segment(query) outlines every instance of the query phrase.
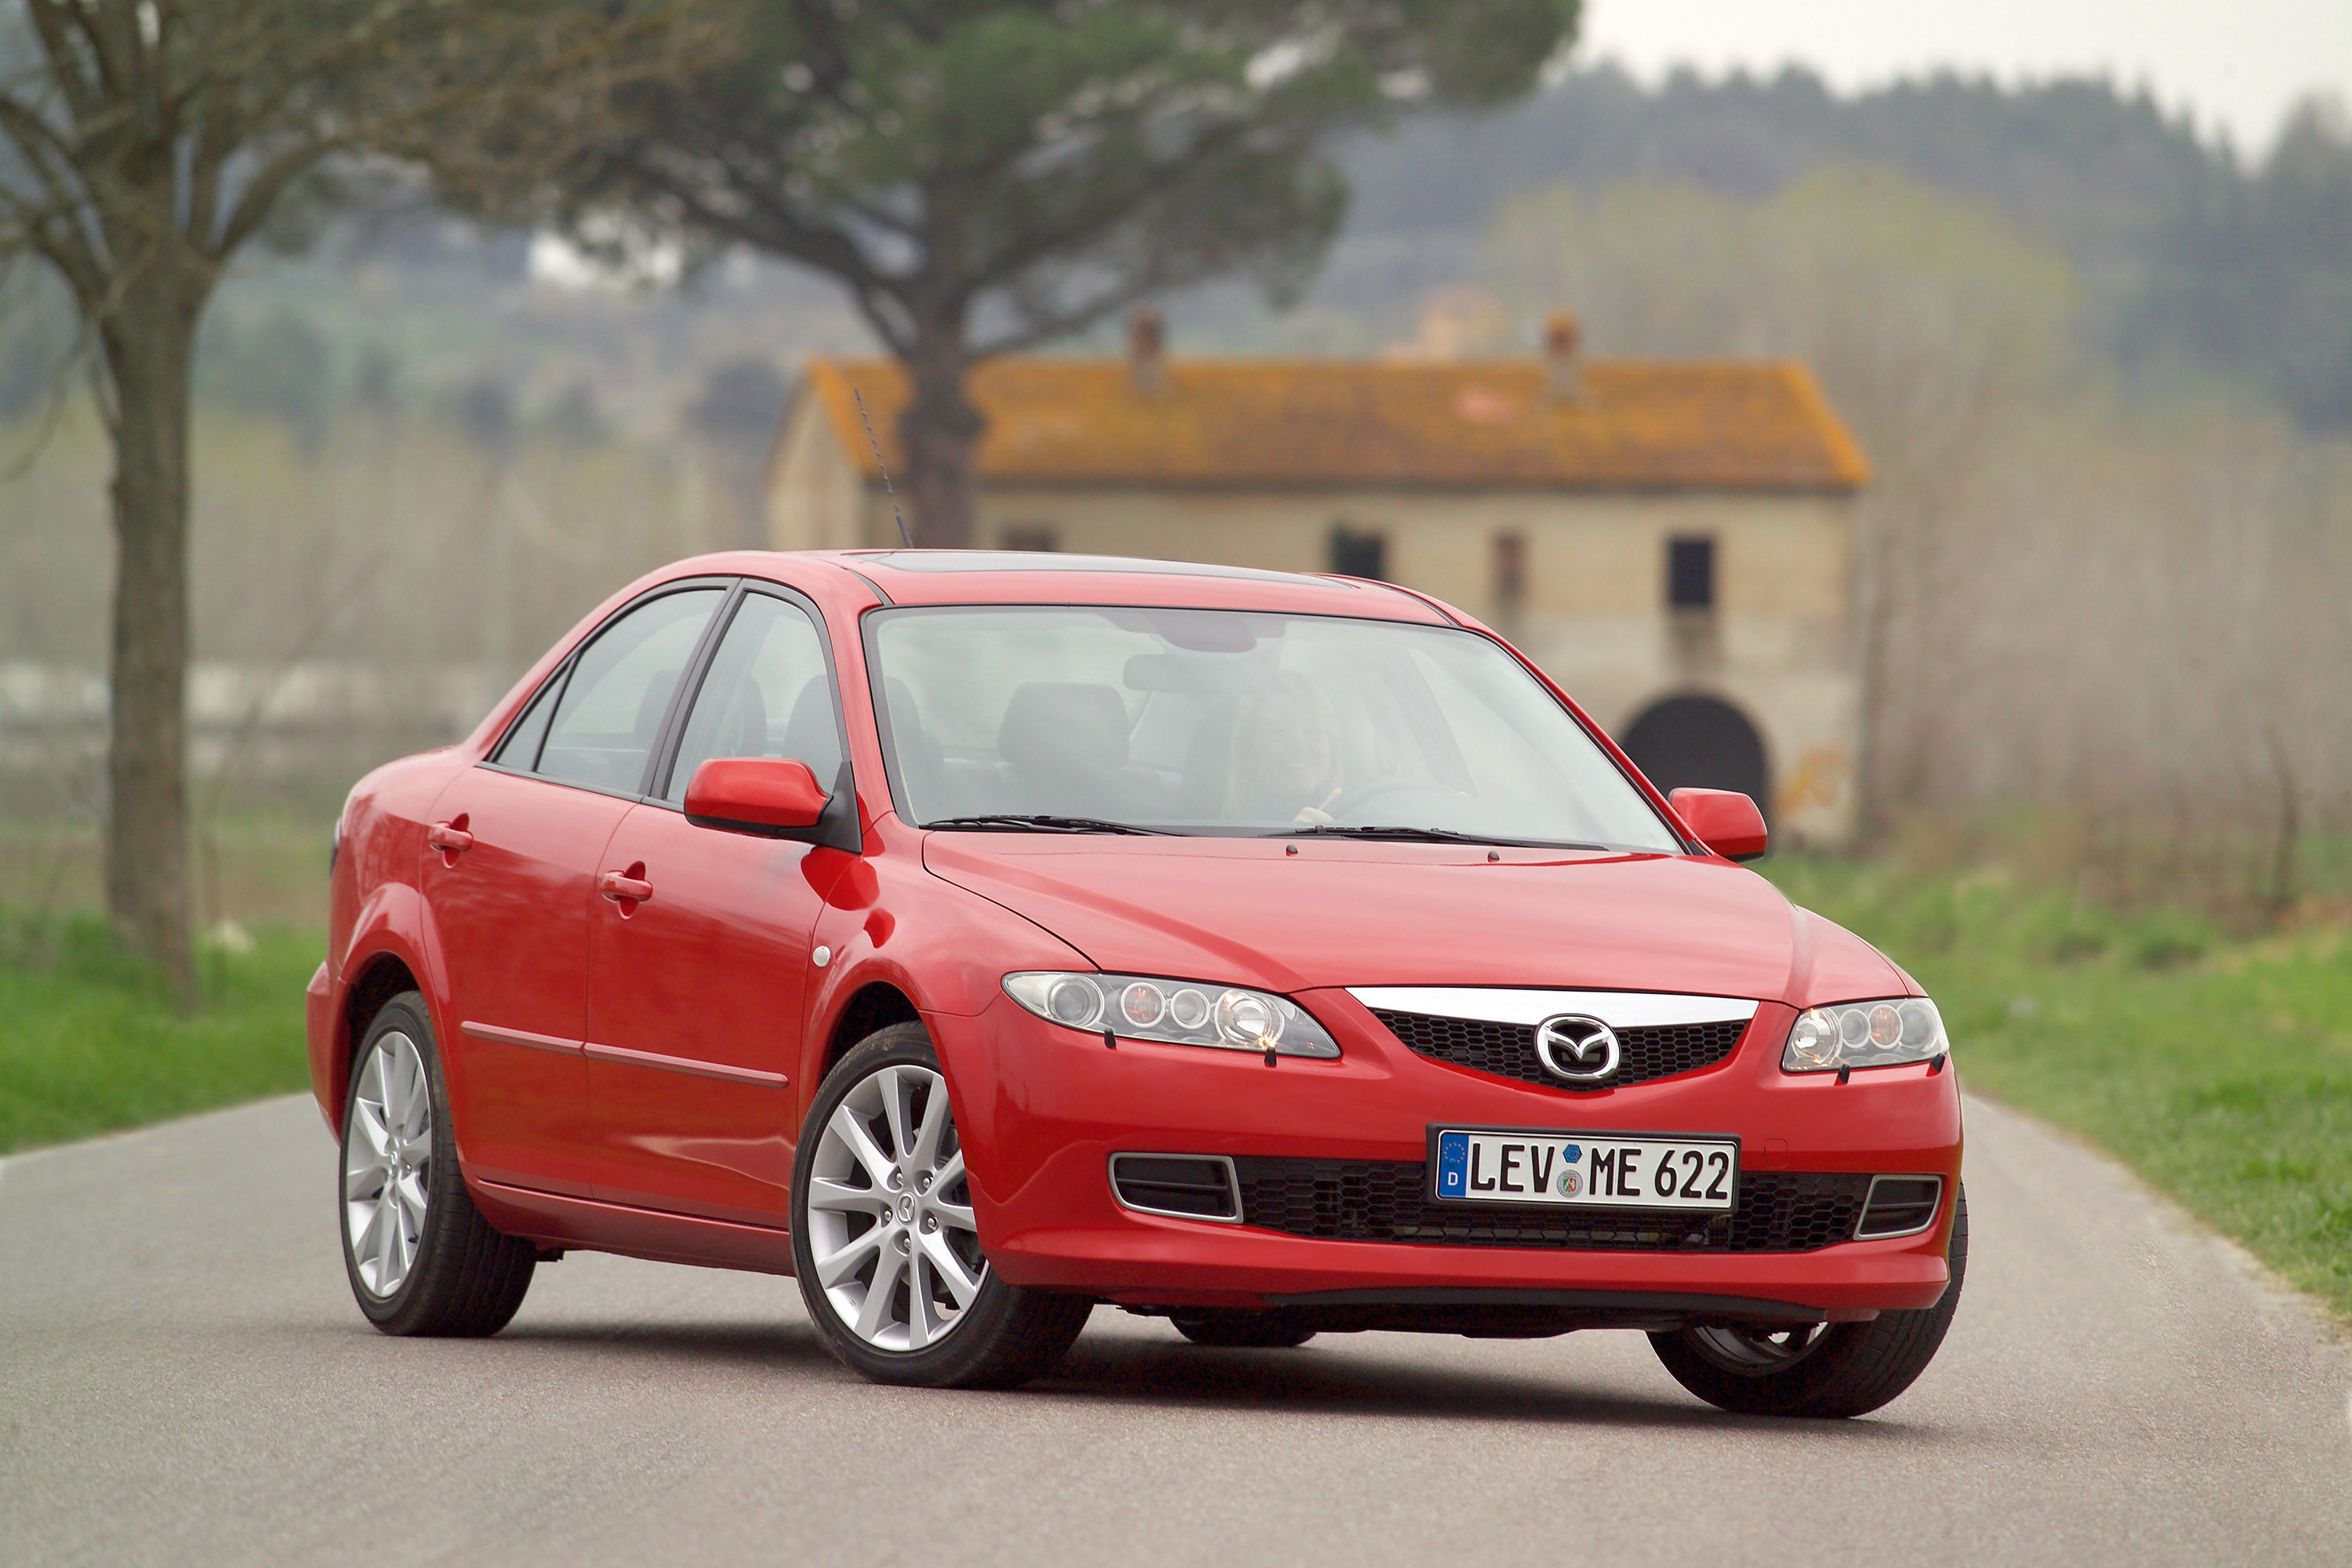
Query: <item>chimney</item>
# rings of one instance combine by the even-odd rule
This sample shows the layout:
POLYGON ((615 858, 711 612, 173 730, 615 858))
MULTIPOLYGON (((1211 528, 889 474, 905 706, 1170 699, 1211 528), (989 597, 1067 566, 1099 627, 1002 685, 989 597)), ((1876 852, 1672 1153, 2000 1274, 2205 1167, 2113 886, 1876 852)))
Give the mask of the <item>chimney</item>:
POLYGON ((1567 311, 1554 311, 1546 317, 1544 328, 1544 351, 1547 366, 1549 392, 1556 401, 1573 403, 1580 399, 1578 357, 1580 330, 1576 316, 1567 311))
POLYGON ((1140 395, 1155 395, 1165 390, 1166 375, 1164 358, 1164 323, 1160 311, 1151 306, 1138 306, 1129 316, 1129 355, 1131 388, 1140 395))

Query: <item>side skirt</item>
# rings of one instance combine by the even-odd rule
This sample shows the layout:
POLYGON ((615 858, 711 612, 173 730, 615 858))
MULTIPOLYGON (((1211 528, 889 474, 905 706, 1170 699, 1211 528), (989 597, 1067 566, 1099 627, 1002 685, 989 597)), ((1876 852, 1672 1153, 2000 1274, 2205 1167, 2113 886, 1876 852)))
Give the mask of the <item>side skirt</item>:
POLYGON ((499 1231, 535 1241, 547 1248, 604 1251, 654 1260, 791 1276, 794 1268, 790 1234, 784 1230, 638 1208, 479 1180, 468 1175, 467 1190, 487 1220, 499 1231))

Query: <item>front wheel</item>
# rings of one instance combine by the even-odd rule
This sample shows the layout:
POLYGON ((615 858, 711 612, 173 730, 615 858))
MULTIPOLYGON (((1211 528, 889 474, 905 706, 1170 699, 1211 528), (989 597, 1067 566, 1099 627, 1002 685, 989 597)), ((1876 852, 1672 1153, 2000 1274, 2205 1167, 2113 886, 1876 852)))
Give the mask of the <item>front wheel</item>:
POLYGON ((1090 1300, 1030 1291, 1005 1284, 982 1255, 948 1089, 931 1044, 919 1023, 884 1028, 857 1046, 827 1075, 803 1128, 793 1172, 792 1228, 796 1276, 808 1310, 836 1356, 874 1381, 925 1386, 1010 1387, 1045 1374, 1066 1353, 1092 1310, 1090 1300))
POLYGON ((1899 1395, 1923 1373, 1945 1338, 1960 1297, 1969 1246, 1965 1189, 1958 1194, 1948 1252, 1949 1283, 1941 1299, 1931 1308, 1883 1312, 1870 1322, 1781 1326, 1704 1326, 1650 1335, 1654 1351, 1672 1375, 1689 1392, 1720 1408, 1740 1414, 1849 1418, 1879 1408, 1899 1395))

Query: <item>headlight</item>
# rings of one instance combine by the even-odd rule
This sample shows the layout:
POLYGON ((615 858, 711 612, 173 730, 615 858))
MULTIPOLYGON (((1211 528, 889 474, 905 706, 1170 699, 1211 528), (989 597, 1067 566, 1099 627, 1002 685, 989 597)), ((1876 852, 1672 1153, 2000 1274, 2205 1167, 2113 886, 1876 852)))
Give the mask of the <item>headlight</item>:
POLYGON ((1120 1038, 1328 1058, 1339 1057, 1338 1043, 1312 1017, 1286 998, 1267 993, 1202 983, 1120 974, 1064 972, 1027 972, 1004 976, 1003 990, 1025 1009, 1052 1022, 1091 1032, 1108 1030, 1120 1038))
POLYGON ((1818 1006, 1802 1012, 1792 1025, 1783 1053, 1783 1070, 1793 1073, 1822 1072, 1918 1063, 1948 1054, 1949 1049, 1937 1007, 1925 997, 1902 997, 1818 1006))

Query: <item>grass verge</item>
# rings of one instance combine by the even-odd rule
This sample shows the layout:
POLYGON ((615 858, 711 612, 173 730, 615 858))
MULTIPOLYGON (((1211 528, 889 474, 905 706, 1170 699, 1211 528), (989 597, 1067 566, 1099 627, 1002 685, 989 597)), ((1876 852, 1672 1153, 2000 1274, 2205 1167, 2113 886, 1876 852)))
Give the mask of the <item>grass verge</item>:
POLYGON ((1789 897, 1867 937, 1904 965, 1938 1002, 1965 1084, 2095 1140, 2204 1221, 2238 1239, 2282 1277, 2352 1319, 2352 931, 2325 926, 2252 940, 2231 940, 2208 922, 2179 911, 2117 916, 1994 871, 1919 878, 1892 864, 1794 860, 1767 866, 1789 897))
POLYGON ((194 1016, 176 1014, 158 975, 114 952, 103 922, 93 916, 38 921, 0 910, 0 1152, 76 1139, 303 1088, 307 1083, 303 990, 324 949, 321 932, 280 927, 255 931, 247 952, 213 945, 202 956, 205 1005, 194 1016))

